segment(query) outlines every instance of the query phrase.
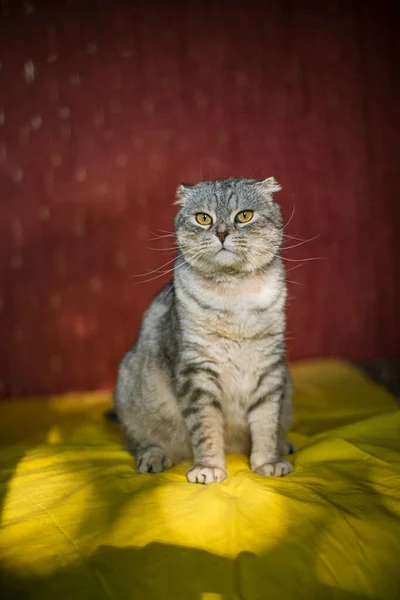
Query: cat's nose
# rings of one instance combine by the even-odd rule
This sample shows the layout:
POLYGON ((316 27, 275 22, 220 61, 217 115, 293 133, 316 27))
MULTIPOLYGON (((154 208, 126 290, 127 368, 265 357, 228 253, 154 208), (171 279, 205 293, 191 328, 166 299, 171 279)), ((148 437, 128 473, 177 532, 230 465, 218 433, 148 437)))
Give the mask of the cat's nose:
POLYGON ((229 233, 226 231, 218 231, 216 234, 219 239, 221 242, 223 244, 225 240, 229 233))

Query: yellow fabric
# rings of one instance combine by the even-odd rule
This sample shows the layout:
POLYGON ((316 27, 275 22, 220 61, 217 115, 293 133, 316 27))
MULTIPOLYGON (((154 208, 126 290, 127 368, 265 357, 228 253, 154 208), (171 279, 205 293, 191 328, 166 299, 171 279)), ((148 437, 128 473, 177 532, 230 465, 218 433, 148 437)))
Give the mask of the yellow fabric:
POLYGON ((299 364, 293 367, 297 421, 290 437, 299 447, 294 457, 295 472, 281 480, 253 475, 244 456, 228 457, 229 478, 222 483, 203 487, 185 482, 186 464, 159 475, 135 475, 132 458, 122 450, 118 427, 103 420, 103 411, 109 406, 110 394, 100 393, 43 399, 15 400, 0 404, 1 598, 43 600, 158 600, 349 599, 400 599, 400 414, 392 397, 347 365, 333 360, 299 364))

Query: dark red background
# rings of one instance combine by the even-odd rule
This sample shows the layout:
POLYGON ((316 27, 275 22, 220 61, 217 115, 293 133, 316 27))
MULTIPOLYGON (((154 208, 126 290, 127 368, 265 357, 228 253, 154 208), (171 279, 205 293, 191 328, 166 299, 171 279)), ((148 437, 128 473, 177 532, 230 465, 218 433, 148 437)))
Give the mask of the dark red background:
POLYGON ((276 2, 138 2, 121 0, 48 2, 2 2, 0 33, 0 269, 1 395, 27 394, 102 387, 113 383, 118 359, 135 336, 142 311, 165 277, 144 284, 129 276, 162 266, 172 256, 148 249, 163 244, 148 240, 156 230, 172 230, 174 189, 179 182, 231 176, 265 177, 274 175, 285 189, 277 196, 287 221, 295 211, 286 231, 305 240, 320 234, 316 241, 285 251, 289 271, 288 344, 291 359, 332 354, 352 359, 395 354, 400 348, 399 217, 399 125, 398 24, 394 2, 276 2))

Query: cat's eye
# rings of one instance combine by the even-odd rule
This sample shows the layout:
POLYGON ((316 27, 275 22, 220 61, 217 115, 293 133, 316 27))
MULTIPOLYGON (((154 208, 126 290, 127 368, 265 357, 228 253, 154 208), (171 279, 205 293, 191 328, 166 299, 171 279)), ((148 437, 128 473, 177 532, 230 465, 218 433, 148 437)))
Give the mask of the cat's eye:
POLYGON ((201 225, 208 226, 206 225, 211 225, 213 221, 210 215, 209 215, 205 213, 197 213, 196 216, 196 221, 201 225))
POLYGON ((245 223, 249 222, 252 218, 254 213, 250 210, 246 210, 238 213, 235 218, 235 221, 239 223, 245 223))

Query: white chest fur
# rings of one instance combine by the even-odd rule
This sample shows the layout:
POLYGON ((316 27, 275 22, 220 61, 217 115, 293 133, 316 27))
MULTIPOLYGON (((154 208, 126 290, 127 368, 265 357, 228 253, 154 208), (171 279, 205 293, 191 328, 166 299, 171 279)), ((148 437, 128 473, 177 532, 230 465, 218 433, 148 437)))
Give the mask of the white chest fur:
POLYGON ((183 306, 189 332, 205 337, 210 337, 214 341, 218 338, 229 340, 233 342, 241 342, 253 338, 273 324, 277 314, 282 311, 286 298, 286 291, 282 270, 279 264, 266 274, 251 276, 236 277, 229 280, 220 282, 201 278, 193 272, 188 273, 184 281, 176 281, 176 293, 183 306))
POLYGON ((182 307, 181 316, 184 322, 182 329, 184 337, 190 349, 186 357, 189 361, 210 363, 213 369, 217 370, 222 391, 221 401, 225 418, 225 439, 228 452, 247 452, 249 443, 249 436, 247 410, 260 376, 265 370, 269 362, 277 359, 273 356, 278 334, 284 330, 284 308, 286 293, 282 270, 278 263, 277 268, 262 276, 242 278, 220 283, 202 279, 190 272, 184 282, 176 283, 176 293, 182 307))
POLYGON ((183 308, 184 322, 183 330, 185 339, 200 351, 203 357, 216 365, 227 397, 232 398, 242 398, 250 394, 261 371, 265 368, 266 358, 276 342, 274 335, 283 331, 284 325, 283 311, 286 293, 281 269, 277 268, 262 276, 249 277, 220 283, 202 279, 194 274, 190 275, 182 285, 177 285, 176 291, 183 308))

